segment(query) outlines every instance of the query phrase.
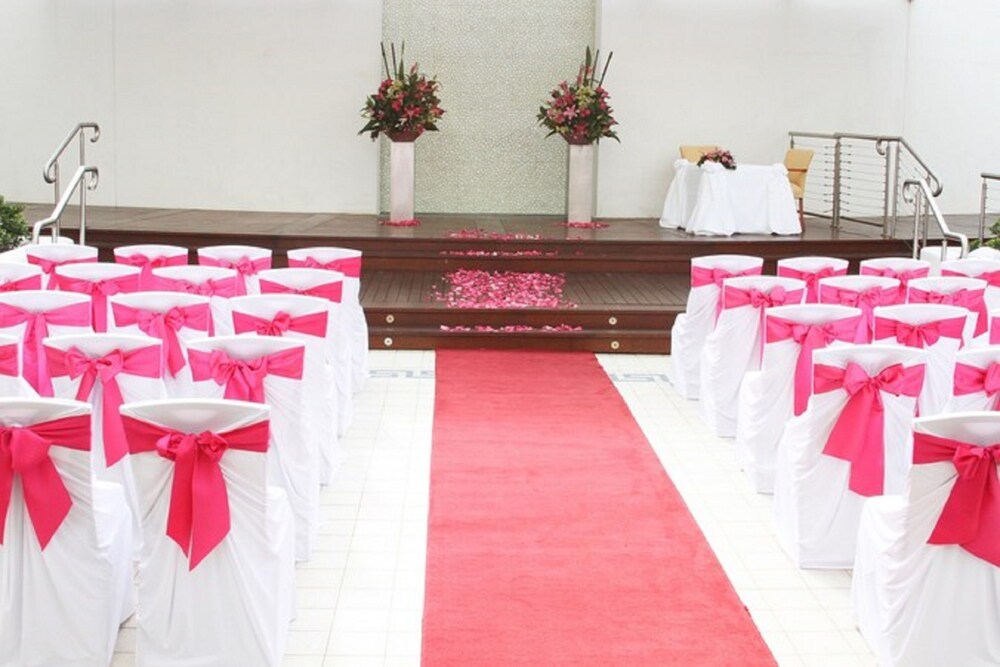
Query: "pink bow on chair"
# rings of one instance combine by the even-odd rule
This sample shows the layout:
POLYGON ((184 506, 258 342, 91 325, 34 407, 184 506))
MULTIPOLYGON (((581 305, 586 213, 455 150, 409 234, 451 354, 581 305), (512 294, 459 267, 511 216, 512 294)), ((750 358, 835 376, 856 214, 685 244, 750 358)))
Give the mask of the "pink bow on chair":
POLYGON ((118 303, 113 303, 113 315, 118 326, 137 325, 141 331, 162 341, 165 351, 167 368, 172 376, 176 376, 179 371, 184 368, 186 362, 177 332, 184 327, 207 332, 210 326, 211 318, 208 303, 203 303, 180 307, 176 306, 164 312, 153 311, 131 307, 118 303))
POLYGON ((362 257, 348 257, 331 260, 327 262, 322 262, 312 257, 308 257, 305 259, 295 259, 289 258, 287 266, 295 268, 301 267, 322 269, 336 271, 342 273, 344 276, 352 278, 360 278, 362 267, 362 257))
POLYGON ((42 281, 40 275, 34 275, 14 280, 9 280, 0 284, 0 292, 9 292, 29 290, 35 290, 42 289, 42 281))
POLYGON ((236 260, 221 259, 204 255, 199 255, 199 264, 207 266, 216 266, 225 268, 234 269, 238 272, 236 287, 236 296, 242 296, 247 294, 246 283, 246 277, 256 275, 259 271, 271 268, 271 258, 267 256, 252 260, 248 256, 243 256, 236 260))
POLYGON ((954 395, 959 396, 982 392, 993 399, 993 410, 1000 410, 1000 362, 993 361, 985 369, 956 362, 954 377, 954 395))
POLYGON ((0 375, 15 377, 19 376, 18 359, 18 345, 14 343, 0 346, 0 375))
POLYGON ((133 266, 141 268, 139 283, 141 289, 152 289, 154 283, 152 269, 170 266, 181 266, 187 264, 188 259, 186 254, 167 256, 149 256, 137 253, 129 255, 115 255, 116 263, 133 266))
POLYGON ((28 311, 9 304, 0 304, 0 327, 11 327, 22 323, 26 324, 23 337, 23 375, 28 383, 43 397, 53 397, 51 381, 48 373, 43 341, 49 335, 48 324, 89 327, 91 323, 91 305, 88 301, 44 311, 36 312, 28 311))
POLYGON ((956 544, 975 556, 1000 567, 1000 481, 997 474, 997 465, 1000 461, 1000 443, 983 447, 922 433, 914 433, 914 464, 920 464, 952 461, 958 474, 949 496, 928 541, 929 544, 956 544))
POLYGON ((724 310, 748 305, 759 311, 760 343, 760 353, 762 354, 765 340, 766 322, 766 310, 772 307, 789 304, 797 304, 801 303, 805 290, 787 290, 778 284, 768 292, 763 292, 755 288, 744 289, 729 287, 724 287, 723 291, 724 299, 724 310))
POLYGON ((938 342, 941 337, 951 338, 961 342, 963 338, 965 322, 963 317, 928 322, 923 324, 912 324, 886 318, 877 318, 875 323, 874 340, 881 340, 887 338, 895 338, 897 342, 908 347, 918 348, 922 349, 938 342))
POLYGON ((154 276, 154 283, 157 289, 168 291, 180 292, 210 297, 230 298, 238 295, 239 277, 235 276, 218 280, 208 279, 198 282, 194 282, 184 279, 177 279, 154 276))
POLYGON ((863 319, 858 315, 820 324, 802 324, 774 316, 768 316, 766 323, 766 342, 771 343, 791 339, 800 346, 797 358, 794 382, 794 415, 800 415, 806 409, 811 389, 812 375, 812 357, 815 350, 826 347, 835 340, 846 342, 855 342, 859 322, 863 319))
POLYGON ((237 334, 249 332, 253 332, 262 335, 282 337, 286 332, 291 331, 317 337, 326 337, 328 314, 324 311, 293 317, 286 312, 279 312, 271 319, 261 318, 245 313, 234 311, 233 315, 234 329, 237 334))
POLYGON ((986 291, 982 289, 974 290, 961 289, 950 293, 929 291, 914 288, 909 291, 909 303, 926 303, 952 305, 965 308, 976 314, 977 320, 973 336, 977 337, 986 332, 988 324, 989 316, 984 295, 986 291))
POLYGON ((762 266, 750 268, 742 271, 731 271, 720 268, 710 268, 691 265, 691 287, 694 288, 715 285, 719 291, 716 303, 715 318, 717 319, 723 308, 724 299, 722 287, 724 280, 737 277, 762 275, 762 266))
POLYGON ((1000 270, 996 271, 989 271, 981 273, 977 275, 971 275, 960 273, 960 272, 948 269, 942 269, 941 274, 943 276, 971 277, 986 281, 991 286, 996 287, 1000 287, 1000 270))
POLYGON ((190 559, 189 567, 192 571, 230 532, 230 512, 226 482, 220 464, 227 449, 264 453, 268 450, 269 424, 266 420, 219 434, 209 431, 193 434, 179 432, 124 415, 123 422, 131 453, 155 452, 160 456, 175 463, 167 521, 166 533, 190 559))
POLYGON ((39 266, 44 274, 49 278, 45 289, 54 290, 58 287, 55 280, 54 271, 56 267, 72 264, 85 263, 98 263, 98 257, 79 258, 58 260, 50 260, 28 254, 27 259, 28 263, 39 266))
POLYGON ((288 286, 263 279, 260 279, 261 294, 276 293, 290 293, 309 296, 319 297, 331 302, 340 303, 342 299, 343 289, 343 285, 342 281, 337 281, 323 284, 300 290, 288 286))
POLYGON ((876 268, 865 266, 860 270, 860 275, 894 278, 900 281, 900 286, 893 304, 901 304, 905 303, 908 286, 910 280, 927 277, 929 274, 929 267, 898 271, 888 267, 882 268, 876 268))
POLYGON ((862 290, 844 289, 827 285, 821 287, 820 302, 824 303, 837 304, 860 308, 863 316, 862 324, 859 328, 859 338, 864 331, 867 338, 864 342, 870 340, 874 319, 874 307, 893 304, 898 295, 897 289, 874 287, 862 290))
POLYGON ((884 409, 882 391, 897 396, 918 397, 923 385, 925 368, 922 364, 906 368, 901 364, 891 365, 872 377, 858 364, 850 362, 845 369, 821 364, 815 364, 815 393, 820 394, 844 388, 849 397, 828 438, 822 453, 851 463, 849 489, 862 496, 882 495, 884 486, 884 409))
POLYGON ((119 293, 129 293, 137 291, 139 287, 139 275, 128 275, 112 278, 93 280, 74 278, 56 274, 58 288, 64 291, 91 295, 92 311, 92 319, 95 332, 102 333, 107 332, 107 297, 119 293))
POLYGON ((847 268, 841 269, 835 269, 829 266, 821 268, 815 271, 803 271, 782 265, 778 270, 778 276, 792 278, 804 281, 807 285, 805 303, 815 303, 819 302, 819 281, 826 278, 831 277, 843 276, 847 274, 847 268))
POLYGON ((161 361, 160 347, 152 346, 128 351, 115 350, 101 357, 89 357, 74 346, 65 351, 51 347, 46 347, 51 377, 67 376, 73 379, 82 378, 75 397, 78 401, 88 402, 95 384, 99 381, 103 388, 102 409, 102 428, 106 466, 110 467, 124 457, 128 450, 119 410, 124 401, 117 378, 120 373, 150 378, 160 377, 161 361))
POLYGON ((304 367, 304 348, 299 347, 277 352, 250 360, 235 359, 222 350, 214 350, 210 353, 190 348, 189 353, 193 379, 197 381, 213 380, 217 385, 225 386, 224 398, 261 403, 265 403, 264 380, 269 374, 292 379, 301 379, 304 367))
POLYGON ((68 514, 73 504, 71 497, 55 465, 48 454, 51 446, 61 446, 80 451, 89 451, 91 439, 90 415, 79 415, 21 427, 0 427, 0 544, 3 544, 6 520, 9 509, 15 477, 20 476, 24 503, 42 550, 44 550, 68 514))

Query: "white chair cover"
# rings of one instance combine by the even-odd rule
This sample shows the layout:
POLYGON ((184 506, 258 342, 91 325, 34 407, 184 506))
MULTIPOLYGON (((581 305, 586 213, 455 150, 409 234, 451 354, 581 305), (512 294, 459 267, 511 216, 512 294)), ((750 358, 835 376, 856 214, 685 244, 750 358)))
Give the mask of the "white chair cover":
POLYGON ((668 378, 679 394, 689 399, 697 399, 699 395, 699 368, 700 354, 706 338, 713 329, 722 305, 722 283, 724 279, 746 275, 761 275, 763 264, 763 258, 741 255, 712 255, 691 258, 691 286, 687 300, 686 311, 677 316, 671 329, 670 344, 671 348, 668 378))
POLYGON ((807 289, 806 303, 819 303, 818 293, 819 281, 827 277, 845 276, 848 272, 849 262, 843 259, 819 256, 805 256, 792 258, 778 259, 777 264, 777 276, 802 280, 806 283, 807 289))
POLYGON ((27 290, 39 290, 43 288, 43 273, 41 267, 31 264, 8 262, 0 262, 0 292, 27 290))
POLYGON ((212 314, 212 325, 209 335, 229 335, 233 334, 229 303, 229 299, 239 294, 238 285, 242 279, 236 270, 212 266, 184 265, 151 269, 151 289, 201 295, 209 298, 212 314))
POLYGON ((951 396, 956 355, 963 345, 963 332, 967 330, 968 311, 960 307, 931 304, 906 304, 875 309, 875 342, 894 343, 928 350, 926 375, 923 389, 918 402, 920 414, 925 416, 941 412, 951 396), (929 327, 933 333, 922 333, 929 327))
MULTIPOLYGON (((928 245, 921 248, 919 255, 919 259, 928 262, 931 266, 931 275, 935 276, 939 274, 943 248, 939 245, 928 245)), ((945 260, 960 259, 962 252, 961 247, 954 244, 948 244, 946 253, 945 260)))
POLYGON ((39 266, 46 275, 44 289, 56 289, 54 274, 54 268, 65 264, 98 262, 98 249, 95 247, 71 244, 39 244, 25 246, 24 250, 28 263, 39 266))
POLYGON ((239 245, 217 245, 197 249, 198 264, 232 269, 236 269, 242 278, 238 291, 238 295, 248 295, 259 294, 259 285, 257 275, 259 271, 272 268, 272 253, 270 249, 255 246, 239 245))
POLYGON ((723 307, 714 330, 708 335, 701 353, 699 373, 699 388, 703 418, 718 436, 732 437, 736 431, 738 391, 745 373, 759 369, 763 344, 763 332, 764 312, 770 306, 800 304, 805 297, 805 282, 793 279, 765 276, 750 276, 727 279, 723 285, 723 307))
POLYGON ((111 312, 109 332, 151 336, 162 340, 162 357, 165 369, 163 375, 168 397, 182 396, 183 389, 190 384, 190 369, 186 362, 186 341, 206 336, 211 326, 210 302, 208 297, 178 292, 151 291, 125 295, 116 295, 109 298, 111 312))
POLYGON ((863 315, 862 321, 859 325, 858 340, 865 342, 871 341, 873 322, 873 309, 878 306, 893 305, 898 299, 901 282, 894 278, 866 275, 857 275, 820 279, 819 284, 819 302, 826 304, 838 304, 861 308, 863 315))
MULTIPOLYGON (((888 667, 938 667, 945 665, 984 667, 1000 664, 1000 606, 997 602, 1000 585, 1000 566, 976 555, 957 543, 929 544, 959 478, 951 457, 927 456, 920 435, 968 443, 971 452, 978 446, 996 448, 1000 441, 1000 413, 987 413, 967 413, 918 419, 915 423, 915 460, 910 472, 905 495, 874 498, 865 505, 860 524, 852 585, 852 608, 860 630, 874 652, 879 664, 888 667)), ((996 450, 975 478, 982 484, 992 478, 996 489, 996 450)), ((998 544, 996 534, 999 524, 994 516, 979 525, 980 536, 986 530, 998 544)))
POLYGON ((926 261, 904 257, 884 257, 864 260, 860 261, 859 274, 894 278, 900 281, 900 289, 894 305, 906 303, 906 292, 909 281, 914 279, 928 277, 930 273, 930 263, 926 261))
MULTIPOLYGON (((43 549, 38 528, 28 511, 23 491, 28 480, 22 472, 0 470, 0 476, 16 474, 5 522, 0 516, 4 529, 0 557, 0 665, 25 666, 95 667, 110 664, 120 624, 132 613, 131 566, 132 523, 121 487, 95 480, 90 472, 90 452, 76 447, 89 446, 89 406, 80 402, 51 399, 0 398, 0 431, 13 426, 36 427, 36 433, 44 433, 43 423, 63 419, 81 419, 79 427, 67 426, 62 429, 82 434, 76 443, 55 439, 47 454, 71 502, 67 513, 43 549)), ((42 486, 35 490, 50 503, 56 502, 57 491, 36 477, 32 484, 42 486)), ((8 435, 3 435, 4 446, 14 446, 8 435)))
POLYGON ((151 269, 169 266, 187 265, 189 252, 187 248, 175 245, 153 244, 140 244, 138 245, 120 246, 114 249, 116 263, 134 266, 141 269, 140 290, 153 290, 151 269))
POLYGON ((303 380, 306 397, 303 405, 304 419, 308 421, 307 432, 317 439, 315 447, 321 452, 320 482, 328 485, 342 458, 335 430, 331 430, 331 425, 336 423, 336 404, 326 400, 331 391, 331 384, 325 368, 326 348, 326 331, 328 324, 328 302, 320 298, 291 294, 270 294, 233 298, 231 305, 236 334, 255 333, 291 338, 305 344, 306 364, 303 380), (283 318, 301 320, 301 326, 291 326, 282 332, 280 327, 265 324, 283 318), (257 318, 253 322, 246 318, 257 318))
POLYGON ((338 247, 311 247, 291 250, 287 252, 288 266, 293 267, 320 268, 336 271, 344 275, 344 299, 345 313, 352 342, 350 356, 352 367, 352 386, 355 393, 361 391, 368 376, 368 352, 369 348, 368 329, 365 314, 360 302, 360 284, 362 268, 362 251, 354 249, 338 247))
POLYGON ((973 259, 985 259, 989 260, 1000 261, 1000 250, 990 247, 983 246, 969 252, 967 257, 973 259))
POLYGON ((347 432, 353 417, 353 371, 351 357, 352 350, 350 328, 343 296, 345 287, 344 274, 330 270, 309 268, 285 268, 262 271, 259 275, 261 293, 295 293, 322 298, 329 303, 329 322, 327 332, 326 368, 330 381, 331 392, 327 399, 337 404, 336 414, 337 422, 331 425, 341 437, 347 432))
POLYGON ((961 350, 957 353, 952 395, 943 411, 947 413, 1000 410, 1000 345, 982 348, 961 350))
MULTIPOLYGON (((775 472, 774 511, 778 541, 800 568, 850 568, 854 555, 855 538, 860 514, 867 497, 852 490, 856 485, 852 476, 859 474, 852 462, 824 452, 836 428, 842 415, 848 415, 851 401, 864 400, 867 390, 863 389, 852 398, 846 389, 824 387, 817 378, 815 392, 805 413, 788 422, 778 447, 775 472)), ((818 350, 814 356, 814 368, 822 374, 822 366, 845 369, 851 364, 859 365, 868 377, 891 377, 891 367, 901 364, 909 385, 900 396, 883 388, 878 393, 883 406, 882 419, 883 457, 879 458, 883 466, 882 493, 901 493, 910 461, 910 433, 926 352, 898 346, 866 345, 818 350)), ((850 442, 838 438, 839 445, 852 445, 877 453, 877 435, 860 436, 851 431, 850 442)))
POLYGON ((965 339, 969 344, 981 345, 986 343, 986 332, 988 328, 988 312, 985 302, 985 290, 988 284, 983 280, 973 278, 953 276, 936 276, 927 278, 911 280, 907 290, 907 304, 939 304, 960 306, 974 314, 968 319, 965 339))
POLYGON ((942 276, 962 276, 981 279, 987 283, 985 294, 985 300, 988 311, 1000 309, 1000 259, 972 258, 965 258, 943 262, 940 268, 942 276))
POLYGON ((270 410, 270 443, 267 455, 269 483, 285 489, 295 520, 296 560, 308 560, 318 531, 320 454, 317 437, 307 431, 310 421, 305 418, 305 395, 302 377, 305 347, 301 342, 285 338, 246 335, 209 338, 189 341, 188 354, 195 378, 189 396, 201 398, 226 398, 228 373, 240 374, 239 370, 226 372, 227 359, 219 359, 217 371, 212 372, 211 354, 216 350, 233 359, 249 362, 255 367, 264 367, 263 397, 270 410), (284 366, 293 367, 298 364, 298 376, 287 376, 283 369, 278 372, 268 372, 266 364, 260 364, 259 360, 274 355, 290 362, 284 366), (192 358, 200 353, 202 361, 192 358), (200 374, 206 370, 210 373, 207 377, 200 374))
POLYGON ((40 396, 52 397, 52 388, 48 378, 45 355, 42 342, 46 336, 91 332, 91 301, 89 296, 73 293, 37 290, 26 290, 14 292, 0 293, 0 334, 12 335, 21 341, 21 358, 22 376, 40 396), (35 326, 28 327, 29 319, 35 319, 35 326))
MULTIPOLYGON (((246 451, 229 445, 218 458, 228 499, 230 528, 221 541, 195 564, 166 532, 178 464, 154 451, 137 452, 142 448, 129 419, 185 434, 201 434, 207 431, 226 437, 236 430, 267 421, 267 405, 234 401, 200 400, 143 401, 123 406, 140 503, 143 528, 143 552, 136 581, 138 592, 136 663, 139 667, 279 665, 294 609, 294 523, 284 490, 267 484, 266 457, 257 451, 246 451)), ((200 452, 199 460, 212 460, 200 452)))
POLYGON ((777 447, 786 423, 793 415, 804 410, 812 385, 812 352, 823 347, 866 342, 857 340, 859 322, 862 316, 860 309, 834 305, 805 304, 770 308, 766 313, 765 342, 761 370, 746 373, 739 391, 736 442, 736 457, 755 490, 760 493, 773 492, 774 462, 777 447))
POLYGON ((102 333, 107 331, 107 296, 120 293, 130 293, 138 291, 140 283, 140 269, 131 266, 109 263, 96 262, 86 263, 67 264, 56 267, 54 273, 56 286, 58 290, 85 294, 91 297, 93 329, 97 332, 102 333))
POLYGON ((21 368, 21 348, 19 339, 13 336, 5 335, 0 335, 0 397, 20 397, 33 398, 38 396, 37 392, 23 378, 21 368))

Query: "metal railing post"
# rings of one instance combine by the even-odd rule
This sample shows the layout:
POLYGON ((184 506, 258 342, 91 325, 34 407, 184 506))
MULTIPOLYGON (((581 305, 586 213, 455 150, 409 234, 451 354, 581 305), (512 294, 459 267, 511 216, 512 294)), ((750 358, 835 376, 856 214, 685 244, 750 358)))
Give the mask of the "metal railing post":
POLYGON ((898 206, 901 188, 900 179, 900 154, 901 146, 899 141, 894 142, 894 171, 891 185, 893 194, 892 201, 892 232, 890 236, 895 237, 898 221, 898 206))
POLYGON ((834 229, 839 229, 840 223, 841 169, 841 137, 835 138, 834 153, 834 166, 833 189, 832 215, 831 226, 834 229))
POLYGON ((979 220, 978 238, 981 245, 984 242, 985 238, 987 201, 988 191, 988 180, 985 174, 982 175, 981 198, 981 204, 979 220))
POLYGON ((883 238, 891 238, 892 235, 889 228, 890 214, 890 189, 891 185, 890 180, 891 164, 891 150, 884 150, 885 176, 884 184, 883 209, 882 234, 883 238))

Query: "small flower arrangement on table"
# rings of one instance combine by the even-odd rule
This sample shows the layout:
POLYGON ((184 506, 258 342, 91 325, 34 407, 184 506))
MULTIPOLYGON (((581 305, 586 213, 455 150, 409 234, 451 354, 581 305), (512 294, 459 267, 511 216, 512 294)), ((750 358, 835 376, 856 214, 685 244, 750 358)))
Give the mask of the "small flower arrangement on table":
POLYGON ((376 140, 381 132, 394 141, 413 141, 425 131, 438 131, 437 122, 445 112, 440 106, 440 100, 438 96, 439 84, 435 76, 430 78, 420 72, 416 61, 407 71, 403 61, 405 43, 401 46, 398 61, 394 44, 391 44, 392 69, 383 43, 381 49, 386 78, 382 81, 376 93, 367 98, 361 114, 368 121, 358 134, 369 133, 372 140, 376 140))
POLYGON ((613 110, 609 104, 609 95, 603 84, 613 53, 609 53, 598 80, 596 76, 600 54, 599 50, 593 55, 587 46, 584 63, 580 67, 574 83, 564 81, 551 91, 549 99, 540 107, 537 116, 540 125, 548 129, 550 136, 558 134, 571 144, 591 144, 603 138, 609 138, 620 141, 613 128, 617 123, 613 116, 613 110))
POLYGON ((709 161, 718 163, 728 170, 736 170, 736 165, 735 160, 730 151, 721 149, 716 149, 703 154, 699 159, 697 163, 699 167, 709 161))

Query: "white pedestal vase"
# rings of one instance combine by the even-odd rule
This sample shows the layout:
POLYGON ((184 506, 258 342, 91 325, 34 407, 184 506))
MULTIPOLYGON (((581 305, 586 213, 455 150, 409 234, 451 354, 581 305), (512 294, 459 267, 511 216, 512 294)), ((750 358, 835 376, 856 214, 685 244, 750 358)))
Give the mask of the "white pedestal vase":
POLYGON ((566 208, 567 222, 576 223, 591 223, 594 208, 595 180, 595 167, 596 145, 592 143, 588 144, 572 144, 568 145, 568 172, 567 203, 566 208))
POLYGON ((398 135, 391 135, 390 140, 390 221, 394 222, 414 220, 415 179, 414 177, 415 169, 414 139, 398 135))

